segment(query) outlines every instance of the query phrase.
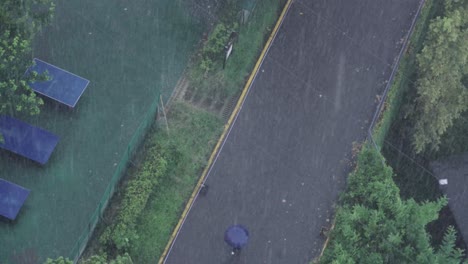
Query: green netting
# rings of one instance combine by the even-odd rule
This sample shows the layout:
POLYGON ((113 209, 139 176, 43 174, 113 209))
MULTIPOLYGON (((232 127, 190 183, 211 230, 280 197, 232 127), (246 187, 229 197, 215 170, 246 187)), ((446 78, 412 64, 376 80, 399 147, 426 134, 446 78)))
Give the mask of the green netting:
POLYGON ((104 193, 102 198, 93 214, 91 216, 87 227, 77 241, 70 254, 70 256, 75 258, 76 262, 85 248, 89 240, 96 225, 101 218, 108 203, 113 194, 115 189, 118 184, 137 148, 145 137, 146 133, 152 124, 152 121, 155 120, 158 109, 158 99, 156 99, 150 107, 144 119, 132 137, 109 183, 104 193))
POLYGON ((172 91, 200 37, 203 27, 189 15, 185 1, 163 0, 141 0, 137 1, 109 0, 61 0, 56 2, 57 7, 53 24, 41 32, 34 41, 34 56, 81 76, 92 81, 74 109, 70 109, 50 100, 45 100, 45 105, 40 115, 32 118, 20 117, 25 121, 48 130, 60 137, 60 141, 47 164, 43 166, 4 151, 0 151, 0 177, 30 189, 31 193, 15 222, 0 221, 0 263, 40 263, 47 257, 65 256, 75 260, 85 246, 120 178, 124 173, 131 158, 155 118, 161 93, 165 101, 172 91))

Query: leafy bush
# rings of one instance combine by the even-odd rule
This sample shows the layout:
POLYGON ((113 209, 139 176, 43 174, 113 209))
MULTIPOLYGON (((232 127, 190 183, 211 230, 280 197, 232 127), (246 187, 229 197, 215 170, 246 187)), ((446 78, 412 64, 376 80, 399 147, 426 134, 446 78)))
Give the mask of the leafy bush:
POLYGON ((73 261, 72 261, 67 258, 60 257, 56 259, 52 259, 48 258, 44 264, 73 264, 73 261))
POLYGON ((433 249, 430 243, 430 238, 425 229, 427 224, 437 219, 440 211, 447 203, 447 198, 441 198, 434 202, 425 202, 420 204, 412 199, 406 200, 401 199, 398 188, 392 179, 393 170, 382 162, 383 157, 375 150, 365 146, 359 155, 356 170, 350 174, 348 187, 346 192, 342 197, 342 205, 337 209, 335 226, 330 235, 330 242, 323 255, 320 263, 460 263, 463 256, 462 250, 455 248, 455 232, 453 228, 448 229, 443 243, 437 251, 433 249))
POLYGON ((215 66, 220 64, 223 60, 224 56, 225 45, 226 45, 232 32, 237 30, 238 26, 236 22, 229 26, 223 23, 219 23, 213 30, 208 39, 202 50, 201 58, 199 66, 203 72, 204 76, 213 70, 215 66))
POLYGON ((417 56, 418 76, 416 83, 417 95, 409 105, 406 113, 413 123, 412 132, 413 144, 417 153, 427 150, 438 150, 441 140, 441 136, 452 126, 454 121, 460 117, 463 112, 468 110, 468 90, 463 81, 468 75, 468 42, 468 19, 466 15, 468 11, 468 1, 459 1, 445 0, 444 16, 435 18, 431 21, 423 49, 417 56))
POLYGON ((136 177, 130 181, 125 189, 120 211, 118 213, 117 220, 114 225, 108 226, 100 238, 100 242, 112 248, 115 247, 120 253, 127 249, 128 249, 130 242, 138 237, 136 233, 135 226, 136 221, 146 205, 149 197, 154 188, 158 184, 158 180, 163 176, 166 171, 167 162, 160 154, 158 148, 153 148, 148 151, 148 157, 141 168, 137 173, 136 177))
POLYGON ((31 37, 27 39, 32 39, 33 35, 44 26, 50 23, 54 16, 55 6, 53 0, 24 0, 20 2, 16 0, 3 0, 0 6, 0 31, 7 29, 14 31, 16 33, 25 34, 31 37))
POLYGON ((43 76, 33 72, 29 77, 24 77, 24 72, 33 63, 30 59, 31 47, 30 41, 20 34, 15 35, 11 32, 7 30, 0 36, 0 113, 24 112, 30 115, 37 115, 40 111, 40 106, 43 105, 43 100, 35 94, 27 83, 43 78, 43 76))
POLYGON ((34 34, 51 21, 55 6, 51 0, 27 0, 23 1, 9 0, 4 0, 0 6, 0 113, 12 113, 17 112, 35 115, 39 113, 40 107, 43 103, 42 99, 37 97, 27 83, 39 79, 37 73, 33 73, 31 76, 25 77, 24 72, 32 64, 31 57, 31 41, 34 37, 34 34))
POLYGON ((242 1, 230 0, 222 2, 222 11, 220 16, 220 22, 216 25, 205 44, 210 55, 205 54, 202 48, 189 69, 189 81, 195 97, 195 101, 200 98, 210 99, 209 101, 220 103, 226 102, 239 93, 246 81, 259 55, 273 28, 285 1, 269 0, 256 1, 255 8, 249 17, 248 22, 242 25, 238 24, 242 1), (238 32, 238 37, 234 44, 232 53, 223 70, 222 64, 224 57, 224 46, 228 40, 232 31, 238 32))
POLYGON ((108 260, 107 255, 104 253, 100 254, 91 256, 89 259, 81 261, 81 264, 133 264, 133 262, 129 254, 127 253, 126 253, 122 255, 118 255, 115 259, 111 260, 108 260))

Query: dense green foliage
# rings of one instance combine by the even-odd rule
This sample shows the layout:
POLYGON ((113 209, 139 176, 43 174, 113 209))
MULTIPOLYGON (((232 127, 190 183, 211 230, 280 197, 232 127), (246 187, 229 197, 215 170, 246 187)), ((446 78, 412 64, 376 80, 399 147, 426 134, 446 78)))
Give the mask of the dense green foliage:
POLYGON ((455 232, 452 228, 448 230, 442 245, 438 250, 434 250, 430 243, 430 238, 425 229, 427 224, 437 219, 439 211, 447 202, 446 198, 441 198, 434 202, 417 203, 413 199, 405 200, 401 199, 398 188, 392 180, 393 172, 391 168, 383 164, 382 157, 376 150, 364 147, 359 156, 356 170, 349 177, 347 190, 342 197, 341 206, 337 209, 335 227, 331 232, 330 243, 326 249, 321 260, 322 263, 454 263, 460 263, 463 255, 461 250, 454 248, 455 240, 455 232))
POLYGON ((190 75, 191 83, 198 92, 206 93, 205 89, 203 89, 206 84, 207 77, 219 76, 219 71, 222 70, 225 54, 225 47, 229 40, 231 33, 238 31, 239 27, 236 15, 240 10, 239 1, 231 0, 226 0, 221 3, 219 14, 220 19, 210 32, 200 51, 195 58, 195 62, 190 69, 190 75))
POLYGON ((73 264, 73 261, 72 261, 67 258, 60 257, 56 259, 52 259, 48 258, 44 264, 73 264))
MULTIPOLYGON (((103 254, 91 256, 89 259, 83 260, 79 263, 82 264, 133 264, 133 262, 130 256, 126 253, 122 255, 118 255, 115 259, 109 260, 106 254, 104 252, 103 254)), ((60 257, 56 259, 52 259, 48 258, 44 264, 73 264, 73 261, 72 261, 67 258, 60 257)))
POLYGON ((223 62, 225 53, 225 46, 228 42, 231 33, 236 31, 238 27, 237 23, 232 23, 234 24, 228 26, 223 23, 220 23, 216 25, 202 49, 199 68, 203 71, 203 76, 206 76, 207 74, 215 69, 215 67, 220 68, 223 62))
POLYGON ((43 103, 42 99, 36 96, 27 83, 44 77, 33 73, 31 76, 24 76, 24 72, 32 64, 31 53, 31 42, 36 32, 43 26, 50 22, 53 16, 54 6, 52 0, 27 0, 23 1, 13 0, 5 0, 0 7, 0 114, 5 113, 13 113, 17 112, 32 115, 38 114, 40 107, 43 103))
POLYGON ((53 17, 55 6, 54 2, 50 0, 3 0, 0 9, 0 31, 10 30, 16 33, 19 33, 31 37, 44 26, 50 23, 53 17))
POLYGON ((36 96, 27 83, 37 78, 37 73, 33 73, 30 77, 24 77, 23 75, 25 71, 31 64, 30 55, 31 50, 30 45, 30 41, 24 38, 20 35, 13 35, 10 31, 6 30, 0 37, 0 113, 24 112, 31 115, 37 114, 40 112, 39 108, 43 103, 42 99, 36 96))
MULTIPOLYGON (((427 0, 424 4, 410 39, 407 50, 400 62, 398 72, 393 80, 392 85, 385 102, 385 109, 382 113, 380 121, 374 130, 374 139, 381 148, 388 163, 395 171, 394 180, 399 187, 401 198, 406 199, 412 198, 419 202, 435 200, 442 195, 437 181, 428 169, 427 151, 422 155, 415 154, 413 150, 411 134, 414 120, 404 119, 405 107, 412 107, 416 95, 417 66, 416 55, 420 53, 429 30, 430 21, 434 18, 443 14, 444 6, 444 1, 427 0)), ((462 117, 456 120, 454 124, 441 139, 440 150, 435 154, 445 156, 454 152, 460 153, 468 147, 468 124, 462 117)), ((436 247, 442 243, 447 227, 457 224, 448 206, 444 207, 437 220, 429 224, 427 229, 430 233, 432 245, 436 247)), ((465 248, 461 236, 457 236, 457 246, 465 248)), ((466 111, 464 117, 468 116, 466 111)))
POLYGON ((146 206, 148 199, 153 190, 157 185, 161 177, 165 174, 167 163, 161 152, 156 148, 151 148, 146 152, 147 158, 134 177, 129 182, 124 191, 122 203, 114 224, 107 227, 105 231, 100 238, 100 242, 111 248, 115 247, 120 253, 124 253, 128 248, 131 242, 137 238, 136 229, 136 221, 146 206))
POLYGON ((89 259, 81 261, 80 264, 133 264, 133 262, 129 254, 126 253, 122 255, 118 255, 115 259, 109 260, 106 254, 94 255, 89 258, 89 259))
POLYGON ((439 150, 436 152, 431 154, 430 159, 434 160, 452 155, 459 154, 463 153, 468 151, 468 111, 465 111, 459 118, 455 120, 453 126, 449 128, 445 134, 441 138, 441 142, 439 150))
POLYGON ((438 17, 431 22, 424 47, 417 57, 418 72, 417 89, 417 95, 408 110, 407 114, 414 124, 413 131, 413 142, 416 152, 421 152, 427 149, 437 150, 441 141, 441 137, 459 116, 468 109, 468 88, 465 82, 468 72, 468 26, 468 1, 464 0, 457 1, 447 0, 445 4, 444 16, 438 17))

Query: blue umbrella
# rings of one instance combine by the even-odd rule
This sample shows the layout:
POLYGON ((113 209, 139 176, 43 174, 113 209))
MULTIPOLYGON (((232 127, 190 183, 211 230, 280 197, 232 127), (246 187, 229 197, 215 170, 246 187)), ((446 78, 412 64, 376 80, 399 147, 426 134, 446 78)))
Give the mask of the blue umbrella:
POLYGON ((224 237, 225 242, 229 245, 235 249, 239 250, 248 242, 249 234, 248 230, 243 226, 241 225, 233 225, 228 228, 225 232, 224 237))

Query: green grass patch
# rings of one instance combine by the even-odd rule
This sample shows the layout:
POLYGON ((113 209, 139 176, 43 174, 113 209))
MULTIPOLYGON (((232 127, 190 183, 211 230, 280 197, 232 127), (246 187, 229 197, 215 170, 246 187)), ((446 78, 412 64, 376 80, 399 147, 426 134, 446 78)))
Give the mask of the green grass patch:
POLYGON ((277 20, 279 14, 283 6, 276 0, 265 0, 263 1, 259 1, 249 23, 245 26, 240 28, 238 42, 235 47, 232 55, 227 62, 224 74, 225 78, 226 88, 229 95, 235 94, 241 89, 247 78, 253 68, 257 58, 264 46, 264 44, 271 33, 277 20))
POLYGON ((214 115, 205 111, 190 106, 184 103, 177 103, 171 107, 169 118, 169 132, 162 126, 149 140, 151 147, 155 147, 167 161, 167 174, 155 189, 148 203, 137 224, 137 232, 138 238, 134 240, 130 248, 130 254, 136 263, 153 263, 158 259, 169 239, 171 233, 178 220, 185 203, 189 198, 200 175, 207 162, 210 153, 223 127, 222 121, 214 115))
POLYGON ((207 74, 204 70, 198 67, 199 62, 196 60, 192 63, 189 76, 193 85, 195 96, 201 98, 207 98, 211 101, 223 101, 237 94, 241 90, 257 59, 266 41, 272 30, 285 1, 268 0, 258 1, 258 2, 247 23, 243 25, 229 27, 237 29, 238 33, 238 37, 233 46, 233 51, 226 64, 222 70, 223 56, 221 56, 216 60, 212 71, 207 74))

